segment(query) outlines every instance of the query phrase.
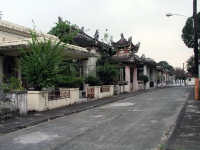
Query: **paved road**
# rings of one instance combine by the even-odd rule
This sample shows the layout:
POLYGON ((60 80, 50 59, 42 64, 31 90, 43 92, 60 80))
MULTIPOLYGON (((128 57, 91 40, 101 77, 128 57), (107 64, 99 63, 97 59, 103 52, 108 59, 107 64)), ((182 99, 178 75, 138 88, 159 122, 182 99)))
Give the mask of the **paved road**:
POLYGON ((131 98, 106 105, 79 113, 71 115, 51 121, 32 127, 0 136, 0 150, 6 150, 17 149, 32 150, 52 149, 59 150, 154 150, 158 145, 163 143, 173 126, 180 111, 189 94, 191 87, 177 87, 175 88, 168 88, 142 94, 131 98))

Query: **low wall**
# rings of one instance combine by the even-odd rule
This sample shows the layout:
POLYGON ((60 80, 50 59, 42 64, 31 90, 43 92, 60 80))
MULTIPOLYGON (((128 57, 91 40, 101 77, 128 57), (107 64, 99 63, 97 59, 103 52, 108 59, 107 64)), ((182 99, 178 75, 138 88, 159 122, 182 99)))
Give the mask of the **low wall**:
POLYGON ((142 81, 137 81, 138 86, 138 90, 144 90, 144 82, 142 81))
POLYGON ((114 85, 104 85, 100 86, 87 86, 86 89, 86 98, 91 99, 98 99, 106 97, 109 97, 114 95, 114 85))
POLYGON ((114 95, 114 85, 102 85, 101 88, 102 89, 99 94, 99 98, 109 97, 114 95))
POLYGON ((27 110, 30 111, 34 111, 32 110, 38 111, 42 111, 50 109, 53 109, 69 105, 78 102, 79 98, 79 89, 77 88, 60 88, 59 93, 60 94, 59 97, 57 97, 51 98, 51 94, 49 94, 49 91, 28 91, 27 98, 27 110))

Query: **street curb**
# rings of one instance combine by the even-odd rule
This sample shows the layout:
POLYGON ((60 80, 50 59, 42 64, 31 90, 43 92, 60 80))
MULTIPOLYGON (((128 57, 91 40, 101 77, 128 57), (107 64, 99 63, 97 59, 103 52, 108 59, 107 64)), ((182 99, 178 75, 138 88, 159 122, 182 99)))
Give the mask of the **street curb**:
POLYGON ((113 100, 100 104, 95 105, 80 109, 67 113, 61 114, 62 115, 57 115, 50 117, 35 121, 25 124, 19 125, 21 126, 16 126, 16 127, 11 129, 5 130, 4 131, 0 133, 0 135, 6 134, 11 132, 23 129, 33 126, 43 123, 56 119, 67 116, 73 114, 81 112, 87 110, 95 108, 101 106, 115 102, 126 99, 132 97, 142 94, 149 92, 160 90, 162 89, 159 88, 155 88, 155 89, 147 91, 139 92, 134 94, 130 96, 125 96, 122 98, 117 99, 113 100))
POLYGON ((163 150, 174 150, 176 149, 167 149, 169 148, 166 149, 166 148, 168 145, 171 138, 174 133, 175 129, 179 128, 178 127, 178 122, 179 124, 180 120, 182 120, 184 116, 182 116, 183 113, 186 109, 187 104, 188 106, 188 98, 190 94, 190 93, 192 90, 192 88, 189 92, 188 97, 187 96, 186 100, 183 105, 181 109, 175 122, 173 126, 174 126, 170 132, 169 136, 168 136, 167 140, 164 145, 165 145, 163 150))

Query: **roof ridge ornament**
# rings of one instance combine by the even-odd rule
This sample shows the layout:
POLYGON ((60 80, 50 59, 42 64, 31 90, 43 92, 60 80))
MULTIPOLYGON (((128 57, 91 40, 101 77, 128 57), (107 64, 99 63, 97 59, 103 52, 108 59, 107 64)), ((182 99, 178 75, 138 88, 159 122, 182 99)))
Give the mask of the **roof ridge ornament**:
POLYGON ((140 47, 140 43, 139 41, 136 45, 136 47, 140 47))
POLYGON ((121 35, 121 39, 124 39, 124 36, 122 32, 121 35))
POLYGON ((113 40, 113 36, 110 37, 110 41, 112 44, 113 40))
POLYGON ((1 14, 2 11, 0 11, 0 20, 1 20, 3 14, 1 14))
POLYGON ((99 37, 99 30, 97 29, 94 36, 95 41, 98 41, 99 37))
POLYGON ((84 32, 84 26, 82 26, 81 29, 82 32, 84 32))
POLYGON ((128 38, 128 42, 132 42, 132 36, 128 38))
POLYGON ((141 58, 144 59, 146 58, 145 55, 146 54, 142 54, 141 58))

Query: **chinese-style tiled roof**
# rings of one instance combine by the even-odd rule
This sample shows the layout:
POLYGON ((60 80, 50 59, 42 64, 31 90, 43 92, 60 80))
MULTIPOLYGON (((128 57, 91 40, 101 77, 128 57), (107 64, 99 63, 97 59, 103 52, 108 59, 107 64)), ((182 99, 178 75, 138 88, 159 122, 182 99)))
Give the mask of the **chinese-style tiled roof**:
POLYGON ((140 45, 140 42, 137 43, 139 44, 134 45, 132 42, 132 37, 129 38, 128 41, 124 38, 123 33, 121 33, 121 39, 117 42, 115 42, 111 41, 111 44, 114 48, 119 49, 120 49, 124 48, 129 47, 132 52, 137 53, 139 49, 140 45))
POLYGON ((150 58, 146 58, 144 54, 143 53, 141 57, 140 57, 145 65, 146 64, 147 64, 151 66, 157 66, 157 64, 154 60, 150 58))
POLYGON ((128 63, 132 62, 130 63, 141 62, 142 61, 138 56, 131 52, 132 53, 130 53, 126 55, 122 55, 116 54, 112 56, 111 55, 110 62, 124 63, 122 62, 126 63, 124 62, 130 62, 128 63))
POLYGON ((98 40, 99 35, 98 34, 98 30, 97 30, 94 36, 94 38, 93 38, 82 31, 81 31, 73 38, 74 44, 82 47, 94 46, 102 48, 104 47, 109 48, 110 48, 112 47, 107 44, 98 40))

